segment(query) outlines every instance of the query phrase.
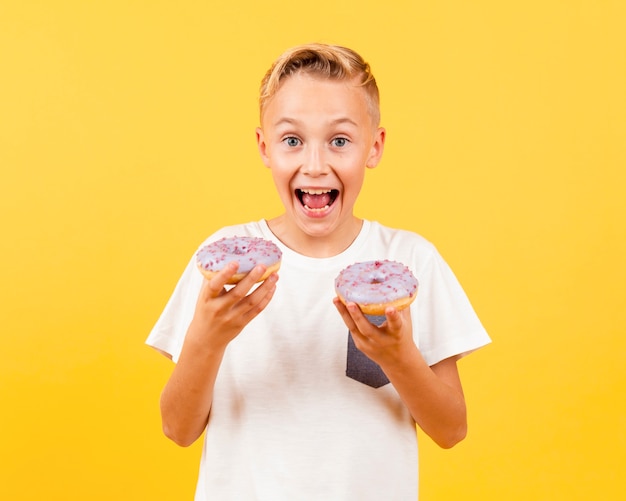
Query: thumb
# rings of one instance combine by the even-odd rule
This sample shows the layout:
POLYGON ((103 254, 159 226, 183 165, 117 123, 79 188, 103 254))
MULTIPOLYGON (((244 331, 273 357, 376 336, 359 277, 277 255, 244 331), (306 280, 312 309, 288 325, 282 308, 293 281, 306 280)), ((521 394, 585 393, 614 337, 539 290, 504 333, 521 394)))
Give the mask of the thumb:
POLYGON ((385 315, 387 319, 387 326, 389 331, 393 332, 397 332, 401 331, 402 327, 403 327, 404 321, 403 317, 397 309, 393 307, 390 307, 385 310, 385 315))

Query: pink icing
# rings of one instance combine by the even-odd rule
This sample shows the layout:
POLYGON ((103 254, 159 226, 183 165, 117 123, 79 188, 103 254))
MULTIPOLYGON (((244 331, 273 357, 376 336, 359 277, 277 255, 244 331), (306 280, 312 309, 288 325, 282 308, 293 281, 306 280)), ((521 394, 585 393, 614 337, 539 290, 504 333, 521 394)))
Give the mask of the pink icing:
POLYGON ((336 292, 347 301, 362 305, 383 304, 407 297, 412 297, 417 293, 418 281, 407 266, 399 262, 387 260, 377 260, 352 264, 340 272, 335 281, 336 292))
POLYGON ((238 273, 246 273, 252 270, 255 265, 262 264, 269 266, 273 265, 281 259, 282 253, 278 247, 272 242, 258 237, 226 237, 209 244, 201 248, 196 255, 197 265, 203 269, 209 271, 220 271, 228 262, 237 261, 239 264, 238 273))

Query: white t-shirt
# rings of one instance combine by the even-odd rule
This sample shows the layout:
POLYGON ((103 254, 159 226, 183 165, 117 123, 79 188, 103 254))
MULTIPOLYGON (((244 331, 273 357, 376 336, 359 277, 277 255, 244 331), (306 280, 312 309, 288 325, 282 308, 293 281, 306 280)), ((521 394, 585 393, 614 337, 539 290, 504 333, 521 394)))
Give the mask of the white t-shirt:
MULTIPOLYGON (((346 376, 346 360, 349 333, 333 304, 335 277, 344 267, 358 261, 389 259, 405 263, 419 280, 418 297, 410 307, 415 341, 429 366, 451 356, 465 354, 491 342, 457 280, 432 244, 414 233, 389 228, 366 220, 359 235, 348 249, 334 257, 320 259, 302 256, 281 244, 263 221, 224 228, 202 244, 227 236, 258 236, 274 241, 284 251, 276 292, 268 306, 228 346, 215 384, 214 397, 206 433, 195 500, 261 500, 266 501, 321 500, 417 500, 418 485, 418 461, 415 423, 391 383, 376 388, 346 376)), ((178 359, 203 280, 192 258, 165 309, 146 342, 178 359)))

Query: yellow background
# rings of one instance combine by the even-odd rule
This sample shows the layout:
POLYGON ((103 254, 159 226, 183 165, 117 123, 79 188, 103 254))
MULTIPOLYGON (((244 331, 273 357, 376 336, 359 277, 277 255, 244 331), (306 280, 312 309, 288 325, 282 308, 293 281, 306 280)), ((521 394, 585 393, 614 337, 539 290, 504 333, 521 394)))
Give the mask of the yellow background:
POLYGON ((470 435, 453 450, 440 451, 421 435, 421 491, 423 500, 566 500, 617 499, 624 494, 626 355, 626 227, 626 7, 620 0, 382 2, 321 0, 309 3, 116 0, 104 1, 4 1, 0 2, 0 310, 2 360, 0 364, 0 498, 10 500, 59 499, 191 500, 201 448, 180 449, 161 436, 158 399, 172 364, 142 344, 197 243, 222 225, 269 217, 281 210, 268 173, 258 158, 254 141, 258 82, 273 59, 288 46, 313 40, 353 46, 370 61, 382 91, 382 115, 389 137, 382 165, 369 173, 357 212, 362 216, 421 233, 435 243, 456 272, 495 343, 460 362, 470 413, 470 435))

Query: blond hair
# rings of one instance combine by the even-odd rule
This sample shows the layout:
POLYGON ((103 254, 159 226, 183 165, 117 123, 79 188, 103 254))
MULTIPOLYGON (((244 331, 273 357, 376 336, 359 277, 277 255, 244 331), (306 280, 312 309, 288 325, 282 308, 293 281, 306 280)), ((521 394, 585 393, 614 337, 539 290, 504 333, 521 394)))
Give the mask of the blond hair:
POLYGON ((273 64, 265 75, 261 83, 259 101, 261 121, 267 104, 276 93, 285 79, 301 72, 311 75, 334 80, 358 80, 360 85, 364 88, 368 97, 369 110, 374 126, 378 126, 380 120, 379 99, 379 92, 376 82, 369 65, 360 55, 351 49, 340 46, 317 43, 295 46, 282 54, 273 64))

